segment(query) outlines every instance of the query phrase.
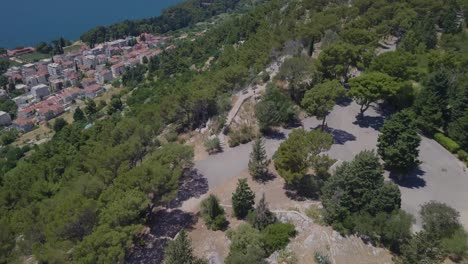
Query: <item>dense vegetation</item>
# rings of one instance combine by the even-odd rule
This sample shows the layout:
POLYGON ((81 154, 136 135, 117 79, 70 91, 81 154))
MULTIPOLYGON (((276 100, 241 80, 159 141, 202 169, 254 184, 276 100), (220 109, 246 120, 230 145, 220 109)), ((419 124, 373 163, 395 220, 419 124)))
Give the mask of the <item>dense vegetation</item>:
POLYGON ((194 25, 214 16, 233 10, 241 5, 250 2, 239 0, 188 0, 164 10, 161 16, 146 19, 136 20, 126 20, 107 27, 102 26, 93 29, 83 34, 79 39, 92 45, 110 40, 121 38, 128 36, 136 36, 142 33, 157 33, 162 34, 167 32, 194 25))
MULTIPOLYGON (((270 132, 272 127, 297 125, 300 102, 309 113, 324 119, 341 92, 328 96, 320 91, 326 87, 337 88, 336 82, 349 82, 351 95, 362 107, 362 119, 369 105, 377 102, 394 111, 405 109, 417 113, 415 126, 430 137, 436 132, 447 134, 463 149, 468 149, 467 129, 468 123, 468 63, 467 36, 457 25, 456 11, 467 6, 466 1, 417 1, 358 0, 348 7, 348 1, 292 1, 272 0, 248 11, 233 15, 192 42, 181 43, 175 50, 169 51, 128 72, 122 79, 127 91, 133 91, 124 105, 117 97, 107 114, 91 100, 76 118, 79 122, 62 126, 50 142, 35 147, 24 158, 22 154, 6 154, 5 174, 1 174, 0 199, 0 263, 14 262, 25 256, 33 255, 41 263, 113 263, 122 261, 153 207, 166 204, 176 195, 179 177, 192 164, 193 150, 176 142, 161 144, 159 138, 169 124, 172 129, 164 141, 176 141, 177 133, 201 127, 211 118, 223 115, 229 108, 229 95, 257 77, 267 64, 283 55, 293 56, 281 68, 276 82, 285 85, 271 85, 256 110, 262 132, 270 132), (374 53, 378 39, 392 33, 402 39, 396 51, 375 57, 374 53), (323 51, 315 61, 309 58, 317 41, 322 41, 323 51), (351 78, 350 71, 354 66, 365 72, 359 78, 351 78), (312 100, 327 101, 327 107, 318 109, 312 100), (434 24, 442 28, 443 33, 438 41, 434 24), (211 62, 204 71, 204 65, 211 56, 211 62), (422 20, 419 14, 428 14, 422 20)), ((321 198, 324 204, 326 221, 341 232, 362 234, 400 254, 407 263, 417 263, 418 259, 438 260, 445 256, 458 257, 466 250, 458 245, 466 241, 466 235, 459 225, 457 215, 448 209, 453 226, 434 234, 436 224, 425 224, 425 233, 409 234, 412 217, 400 210, 400 194, 397 187, 383 180, 382 167, 375 153, 365 152, 338 168, 335 175, 330 176, 327 171, 332 161, 319 153, 331 147, 334 139, 325 131, 306 132, 297 128, 281 146, 274 159, 278 172, 291 185, 309 196, 321 198)), ((82 39, 91 44, 141 32, 164 32, 193 24, 204 19, 236 7, 241 1, 219 1, 190 1, 165 11, 160 18, 125 22, 108 27, 100 27, 83 35, 82 39)), ((251 263, 284 246, 293 232, 290 226, 278 224, 263 198, 246 218, 251 224, 228 233, 233 243, 226 263, 251 263)), ((211 198, 207 206, 208 219, 216 230, 221 209, 217 199, 211 198)), ((197 263, 185 238, 181 237, 183 250, 190 251, 188 263, 197 263)), ((403 139, 401 148, 414 150, 415 139, 409 147, 403 139)), ((178 246, 171 246, 169 251, 179 252, 178 246)), ((258 167, 264 172, 262 156, 258 167)), ((432 210, 424 210, 423 215, 434 214, 432 210)), ((247 205, 251 199, 240 199, 247 205)))

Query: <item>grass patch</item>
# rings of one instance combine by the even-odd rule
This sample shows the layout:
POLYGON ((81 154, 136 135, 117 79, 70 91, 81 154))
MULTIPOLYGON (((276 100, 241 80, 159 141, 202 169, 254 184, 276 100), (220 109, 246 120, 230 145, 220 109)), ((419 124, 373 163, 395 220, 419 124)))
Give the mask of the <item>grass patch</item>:
POLYGON ((29 63, 36 62, 43 59, 51 58, 51 55, 49 54, 44 54, 37 52, 35 52, 33 53, 26 54, 16 57, 20 60, 26 63, 29 63))
POLYGON ((321 225, 325 225, 325 221, 323 215, 323 208, 321 208, 317 205, 311 205, 305 212, 307 216, 313 220, 314 222, 315 223, 321 225))
POLYGON ((75 52, 80 50, 82 46, 81 44, 76 44, 78 45, 74 45, 68 46, 63 48, 64 52, 64 54, 75 52))

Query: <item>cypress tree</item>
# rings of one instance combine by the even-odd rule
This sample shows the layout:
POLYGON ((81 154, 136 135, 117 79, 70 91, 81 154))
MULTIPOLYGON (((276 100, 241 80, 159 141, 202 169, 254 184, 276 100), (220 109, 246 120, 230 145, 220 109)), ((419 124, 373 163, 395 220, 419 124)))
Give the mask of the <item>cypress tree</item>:
POLYGON ((257 180, 262 178, 266 176, 268 172, 268 162, 263 140, 261 138, 257 138, 254 143, 252 151, 250 155, 250 158, 248 166, 250 174, 252 175, 253 179, 257 180))
POLYGON ((235 215, 238 219, 240 219, 244 218, 253 207, 254 203, 255 195, 250 188, 247 183, 247 179, 240 179, 239 178, 238 183, 236 190, 232 195, 232 202, 233 208, 235 215))

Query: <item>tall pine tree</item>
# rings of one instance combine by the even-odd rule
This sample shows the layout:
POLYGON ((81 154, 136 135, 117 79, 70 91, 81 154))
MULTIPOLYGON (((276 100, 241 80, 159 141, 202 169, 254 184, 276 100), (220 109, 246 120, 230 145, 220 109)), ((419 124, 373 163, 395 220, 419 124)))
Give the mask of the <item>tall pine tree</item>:
POLYGON ((259 136, 255 141, 253 145, 252 151, 250 155, 250 158, 248 166, 250 174, 252 175, 253 179, 258 180, 263 178, 267 175, 268 171, 268 162, 263 140, 259 136))
POLYGON ((239 179, 238 184, 236 190, 232 195, 232 202, 233 208, 235 215, 238 219, 243 219, 253 207, 254 203, 255 195, 250 188, 247 183, 247 179, 239 179))
POLYGON ((277 220, 276 216, 269 210, 268 205, 265 199, 265 194, 263 194, 262 197, 254 211, 253 218, 254 219, 249 219, 253 227, 259 230, 262 230, 269 225, 270 225, 276 222, 277 220))
POLYGON ((407 172, 418 166, 419 147, 421 139, 417 131, 414 114, 408 110, 404 110, 395 114, 388 120, 384 124, 378 139, 378 153, 384 162, 386 167, 397 174, 400 179, 407 172))
POLYGON ((175 240, 170 241, 165 251, 164 262, 166 264, 201 264, 208 263, 202 259, 196 258, 193 254, 192 244, 190 239, 184 229, 179 234, 175 240))

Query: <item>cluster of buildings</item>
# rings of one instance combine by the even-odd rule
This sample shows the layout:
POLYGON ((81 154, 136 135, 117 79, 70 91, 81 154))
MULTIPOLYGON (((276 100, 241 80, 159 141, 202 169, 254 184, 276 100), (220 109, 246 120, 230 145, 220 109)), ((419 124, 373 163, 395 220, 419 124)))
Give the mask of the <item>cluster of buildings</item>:
MULTIPOLYGON (((7 125, 10 121, 13 127, 23 131, 30 131, 36 123, 48 120, 67 111, 74 100, 78 98, 82 99, 98 97, 104 90, 103 85, 121 76, 130 68, 142 63, 145 57, 149 59, 162 53, 163 49, 168 50, 175 49, 173 45, 168 45, 168 41, 172 38, 167 36, 164 37, 143 33, 135 44, 134 38, 120 39, 100 44, 92 48, 84 46, 78 51, 54 56, 50 59, 44 59, 37 62, 23 65, 19 67, 11 67, 5 74, 8 78, 11 85, 19 96, 11 98, 18 107, 17 118, 12 121, 3 116, 9 114, 0 112, 0 125, 7 125)), ((9 93, 0 89, 0 95, 9 93)))

